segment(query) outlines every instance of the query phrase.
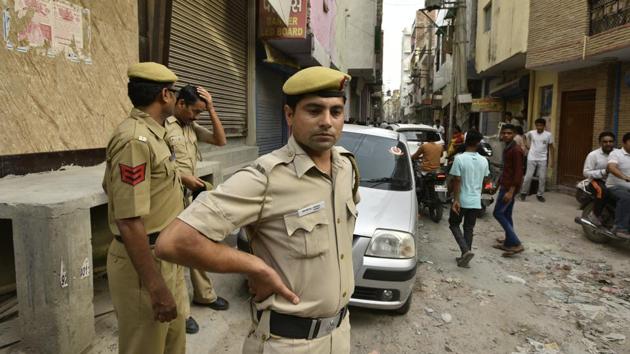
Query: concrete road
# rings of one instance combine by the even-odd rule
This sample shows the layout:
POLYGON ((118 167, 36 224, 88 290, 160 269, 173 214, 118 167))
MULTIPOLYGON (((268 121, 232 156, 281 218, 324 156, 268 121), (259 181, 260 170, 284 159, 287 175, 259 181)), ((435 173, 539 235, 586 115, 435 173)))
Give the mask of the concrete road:
MULTIPOLYGON (((458 268, 453 260, 459 253, 444 219, 439 225, 421 216, 418 234, 419 269, 411 310, 405 317, 383 312, 351 308, 353 353, 375 354, 382 353, 630 353, 630 246, 617 242, 597 246, 585 239, 573 219, 578 213, 577 204, 571 196, 548 192, 547 203, 540 203, 533 198, 525 202, 517 202, 515 209, 516 228, 526 248, 524 254, 508 259, 501 257, 501 252, 490 247, 503 232, 490 214, 478 221, 474 243, 475 256, 469 269, 458 268)), ((220 295, 229 299, 231 306, 228 311, 218 312, 193 305, 192 312, 202 328, 198 334, 188 336, 188 353, 239 353, 250 323, 244 278, 238 275, 212 275, 220 295)), ((97 318, 97 338, 89 353, 116 353, 116 319, 110 312, 97 318)), ((15 347, 11 352, 24 352, 15 347)))

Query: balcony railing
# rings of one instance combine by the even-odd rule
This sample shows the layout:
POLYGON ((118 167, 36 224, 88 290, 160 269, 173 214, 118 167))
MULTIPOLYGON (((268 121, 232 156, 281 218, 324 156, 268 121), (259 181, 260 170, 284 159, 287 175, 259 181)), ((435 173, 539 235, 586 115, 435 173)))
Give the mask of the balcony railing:
POLYGON ((594 35, 626 24, 630 23, 630 0, 590 0, 590 35, 594 35))

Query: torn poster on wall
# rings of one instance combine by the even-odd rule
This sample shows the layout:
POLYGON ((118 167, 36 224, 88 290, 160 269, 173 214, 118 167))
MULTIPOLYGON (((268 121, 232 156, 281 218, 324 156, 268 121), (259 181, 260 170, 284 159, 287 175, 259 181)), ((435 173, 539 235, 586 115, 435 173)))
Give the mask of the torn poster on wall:
POLYGON ((91 40, 90 11, 80 6, 61 1, 45 0, 1 0, 2 9, 3 37, 7 49, 22 52, 33 51, 37 53, 51 57, 62 55, 70 61, 77 62, 91 63, 90 48, 91 40))

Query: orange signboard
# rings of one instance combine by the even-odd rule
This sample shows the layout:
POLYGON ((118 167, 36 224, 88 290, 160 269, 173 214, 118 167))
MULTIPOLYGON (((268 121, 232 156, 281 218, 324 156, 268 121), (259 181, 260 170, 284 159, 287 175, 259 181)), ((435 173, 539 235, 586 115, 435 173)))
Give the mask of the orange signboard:
POLYGON ((288 22, 288 27, 277 14, 267 0, 263 0, 259 2, 259 16, 258 37, 264 39, 302 39, 306 38, 307 12, 307 0, 292 0, 288 22))

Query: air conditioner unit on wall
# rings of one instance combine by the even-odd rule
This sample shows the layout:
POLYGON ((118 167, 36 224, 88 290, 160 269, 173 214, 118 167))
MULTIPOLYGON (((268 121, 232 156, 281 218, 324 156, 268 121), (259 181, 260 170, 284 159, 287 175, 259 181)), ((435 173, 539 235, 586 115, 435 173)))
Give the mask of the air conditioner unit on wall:
POLYGON ((425 3, 425 9, 429 11, 436 10, 437 10, 443 7, 443 0, 426 0, 425 3))

